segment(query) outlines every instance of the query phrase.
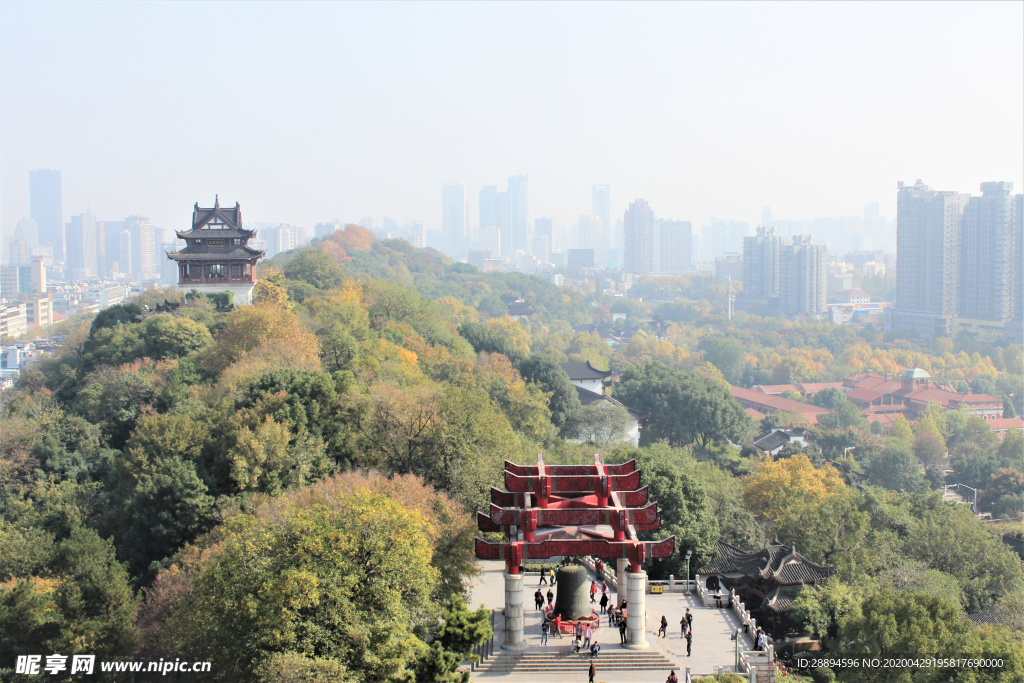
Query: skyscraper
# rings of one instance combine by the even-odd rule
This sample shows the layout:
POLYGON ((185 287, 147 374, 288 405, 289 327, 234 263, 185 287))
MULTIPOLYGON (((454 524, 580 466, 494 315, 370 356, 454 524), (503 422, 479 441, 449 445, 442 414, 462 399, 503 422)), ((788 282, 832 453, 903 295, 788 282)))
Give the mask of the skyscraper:
POLYGON ((1003 322, 1011 320, 1014 310, 1014 272, 1019 264, 1021 256, 1014 229, 1014 198, 1012 194, 1012 182, 986 182, 981 184, 982 196, 971 197, 964 210, 959 245, 957 317, 1003 322))
POLYGON ((498 190, 496 186, 488 186, 481 189, 479 193, 479 229, 488 228, 497 226, 497 213, 496 206, 498 190))
POLYGON ((625 248, 624 255, 624 268, 626 272, 637 274, 650 274, 655 272, 656 268, 654 250, 654 213, 643 198, 637 198, 624 213, 625 248))
POLYGON ((813 245, 811 235, 795 235, 790 244, 782 244, 779 256, 779 289, 780 307, 783 312, 791 315, 808 314, 815 315, 825 313, 827 308, 827 257, 825 245, 813 245))
POLYGON ((782 242, 780 237, 776 236, 774 227, 757 227, 757 235, 743 238, 743 298, 768 299, 779 296, 779 259, 782 242))
POLYGON ((513 218, 512 213, 512 198, 509 192, 500 192, 495 194, 494 208, 495 220, 495 224, 500 232, 501 253, 505 256, 514 258, 515 250, 513 246, 512 227, 513 218))
POLYGON ((66 227, 66 253, 67 265, 71 275, 75 279, 82 279, 98 274, 97 257, 97 223, 95 218, 91 213, 87 212, 76 216, 72 216, 66 227))
POLYGON ((520 250, 529 254, 529 229, 528 206, 528 195, 527 191, 528 181, 528 175, 510 176, 508 186, 508 191, 511 215, 511 226, 512 246, 513 250, 520 250))
POLYGON ((442 204, 442 233, 445 240, 448 244, 453 246, 463 244, 466 238, 466 199, 464 186, 458 183, 450 182, 443 185, 442 204))
POLYGON ((592 186, 592 209, 591 214, 602 219, 606 231, 610 231, 612 227, 611 218, 610 185, 595 185, 592 186))
POLYGON ((663 219, 659 220, 661 236, 661 273, 681 273, 688 272, 691 268, 691 237, 692 227, 690 221, 678 221, 663 219))
POLYGON ((53 259, 60 261, 65 261, 65 243, 64 224, 62 218, 61 179, 60 170, 35 170, 30 172, 30 216, 36 221, 38 228, 38 236, 40 244, 53 247, 53 259))
POLYGON ((130 242, 131 256, 131 268, 128 272, 140 283, 157 279, 159 275, 156 266, 157 243, 155 226, 148 218, 139 216, 130 216, 125 219, 126 227, 131 236, 130 242))
POLYGON ((31 218, 23 218, 18 221, 14 234, 14 238, 24 239, 30 248, 36 247, 39 243, 38 226, 35 220, 31 218))
POLYGON ((963 211, 969 199, 968 195, 950 191, 933 191, 919 180, 913 185, 897 184, 897 273, 896 308, 886 316, 886 329, 906 330, 930 338, 950 335, 953 316, 956 312, 959 236, 963 211))

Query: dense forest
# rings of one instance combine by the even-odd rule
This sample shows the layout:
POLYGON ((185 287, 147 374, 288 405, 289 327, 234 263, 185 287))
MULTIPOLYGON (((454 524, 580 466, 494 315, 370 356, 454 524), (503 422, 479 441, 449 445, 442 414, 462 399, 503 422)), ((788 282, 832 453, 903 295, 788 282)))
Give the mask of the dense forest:
MULTIPOLYGON (((727 384, 830 381, 868 368, 887 373, 920 366, 939 379, 1003 398, 1007 415, 1020 414, 1024 357, 1019 346, 981 346, 967 338, 923 344, 828 324, 723 314, 724 289, 705 277, 676 277, 636 283, 645 300, 611 298, 520 274, 489 273, 351 226, 311 245, 264 263, 251 306, 230 307, 201 294, 150 289, 131 302, 60 323, 61 351, 23 370, 15 389, 3 395, 0 419, 0 679, 15 680, 14 655, 29 653, 95 654, 101 659, 179 658, 214 662, 209 680, 375 682, 466 680, 457 669, 474 645, 490 636, 490 612, 465 605, 473 564, 474 509, 485 509, 506 460, 580 462, 599 449, 608 463, 637 458, 662 513, 662 531, 705 562, 719 539, 752 549, 775 537, 838 569, 833 581, 800 594, 792 611, 827 650, 845 642, 926 656, 1000 656, 1007 662, 1001 670, 957 670, 961 681, 1024 681, 1024 573, 998 534, 1024 532, 1019 520, 995 530, 941 496, 947 474, 980 490, 980 507, 1010 521, 1024 511, 1024 434, 1012 431, 1001 442, 980 419, 934 409, 913 425, 899 419, 888 433, 867 422, 840 391, 822 392, 812 400, 830 410, 811 433, 810 444, 766 458, 750 445, 764 429, 796 418, 778 414, 755 423, 731 396, 727 384), (639 448, 625 442, 620 412, 583 406, 559 363, 572 360, 614 371, 613 396, 647 415, 639 448), (613 347, 585 325, 610 324, 629 340, 613 347), (536 312, 528 323, 508 317, 508 302, 520 297, 536 312), (999 625, 976 626, 966 614, 1000 614, 999 625)), ((679 556, 648 563, 653 578, 686 572, 679 556)), ((922 671, 913 681, 951 680, 922 671)))

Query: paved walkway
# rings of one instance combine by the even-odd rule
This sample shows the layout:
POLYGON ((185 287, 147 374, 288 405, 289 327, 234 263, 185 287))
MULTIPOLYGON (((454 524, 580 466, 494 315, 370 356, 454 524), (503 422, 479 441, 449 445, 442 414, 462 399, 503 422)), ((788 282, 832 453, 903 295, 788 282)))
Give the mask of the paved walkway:
MULTIPOLYGON (((682 678, 682 669, 689 665, 693 674, 710 674, 720 667, 732 667, 735 662, 735 642, 729 638, 740 625, 733 612, 726 609, 704 608, 695 594, 667 593, 659 595, 651 594, 646 595, 648 641, 681 667, 676 673, 682 678), (686 657, 686 641, 681 636, 679 622, 687 607, 693 615, 693 643, 690 657, 686 657), (667 638, 655 637, 662 614, 668 616, 669 634, 667 638)), ((471 587, 470 608, 476 608, 481 604, 500 611, 504 606, 504 563, 495 561, 479 561, 482 571, 471 587)), ((533 596, 538 587, 539 575, 535 572, 526 575, 524 580, 525 638, 530 651, 556 650, 568 652, 571 648, 571 638, 551 638, 547 647, 540 646, 540 613, 534 609, 533 596)), ((598 663, 598 680, 610 683, 662 683, 666 676, 655 672, 601 673, 598 663)), ((594 635, 604 652, 621 649, 618 632, 607 628, 607 619, 602 619, 603 626, 594 635)), ((511 683, 530 680, 536 683, 549 683, 533 674, 500 676, 475 674, 473 680, 487 680, 500 678, 511 683)), ((740 650, 753 650, 752 641, 741 632, 740 650)), ((568 683, 563 675, 551 678, 551 683, 568 683)), ((496 633, 495 652, 499 651, 501 636, 500 631, 496 633)), ((502 617, 496 617, 496 631, 502 627, 502 617)), ((545 595, 548 586, 539 586, 545 595)), ((610 587, 610 596, 614 596, 614 589, 610 587)))

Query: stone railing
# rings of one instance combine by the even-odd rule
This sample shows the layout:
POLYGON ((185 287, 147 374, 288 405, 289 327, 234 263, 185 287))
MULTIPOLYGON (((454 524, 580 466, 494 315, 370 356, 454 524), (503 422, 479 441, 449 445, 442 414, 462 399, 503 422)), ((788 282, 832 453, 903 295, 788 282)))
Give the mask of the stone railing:
MULTIPOLYGON (((610 587, 618 588, 614 568, 605 562, 602 574, 602 579, 607 582, 610 587)), ((576 561, 585 567, 591 572, 597 574, 595 561, 589 557, 577 557, 576 561)))
POLYGON ((740 651, 740 671, 748 674, 751 683, 775 683, 776 677, 776 667, 774 661, 774 646, 768 644, 767 652, 757 651, 740 651))

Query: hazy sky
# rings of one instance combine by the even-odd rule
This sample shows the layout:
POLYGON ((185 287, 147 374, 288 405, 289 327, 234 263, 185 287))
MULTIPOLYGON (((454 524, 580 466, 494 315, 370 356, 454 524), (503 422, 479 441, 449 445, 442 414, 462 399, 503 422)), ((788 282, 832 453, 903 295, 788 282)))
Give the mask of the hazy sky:
POLYGON ((494 183, 503 190, 510 174, 529 174, 530 216, 554 215, 565 225, 590 209, 590 185, 611 183, 613 215, 619 218, 631 198, 644 196, 658 215, 705 224, 712 215, 756 222, 766 204, 778 219, 861 214, 864 202, 881 201, 883 215, 894 216, 895 181, 921 178, 933 187, 977 193, 981 181, 1007 180, 1024 190, 1024 3, 928 2, 473 3, 13 2, 0 3, 0 170, 3 228, 8 232, 28 210, 28 171, 39 167, 62 170, 64 218, 90 208, 101 220, 148 214, 163 228, 187 228, 193 203, 240 202, 247 221, 286 221, 308 226, 323 220, 422 219, 430 230, 440 226, 441 184, 452 179, 464 183, 475 214, 479 188, 494 183))

